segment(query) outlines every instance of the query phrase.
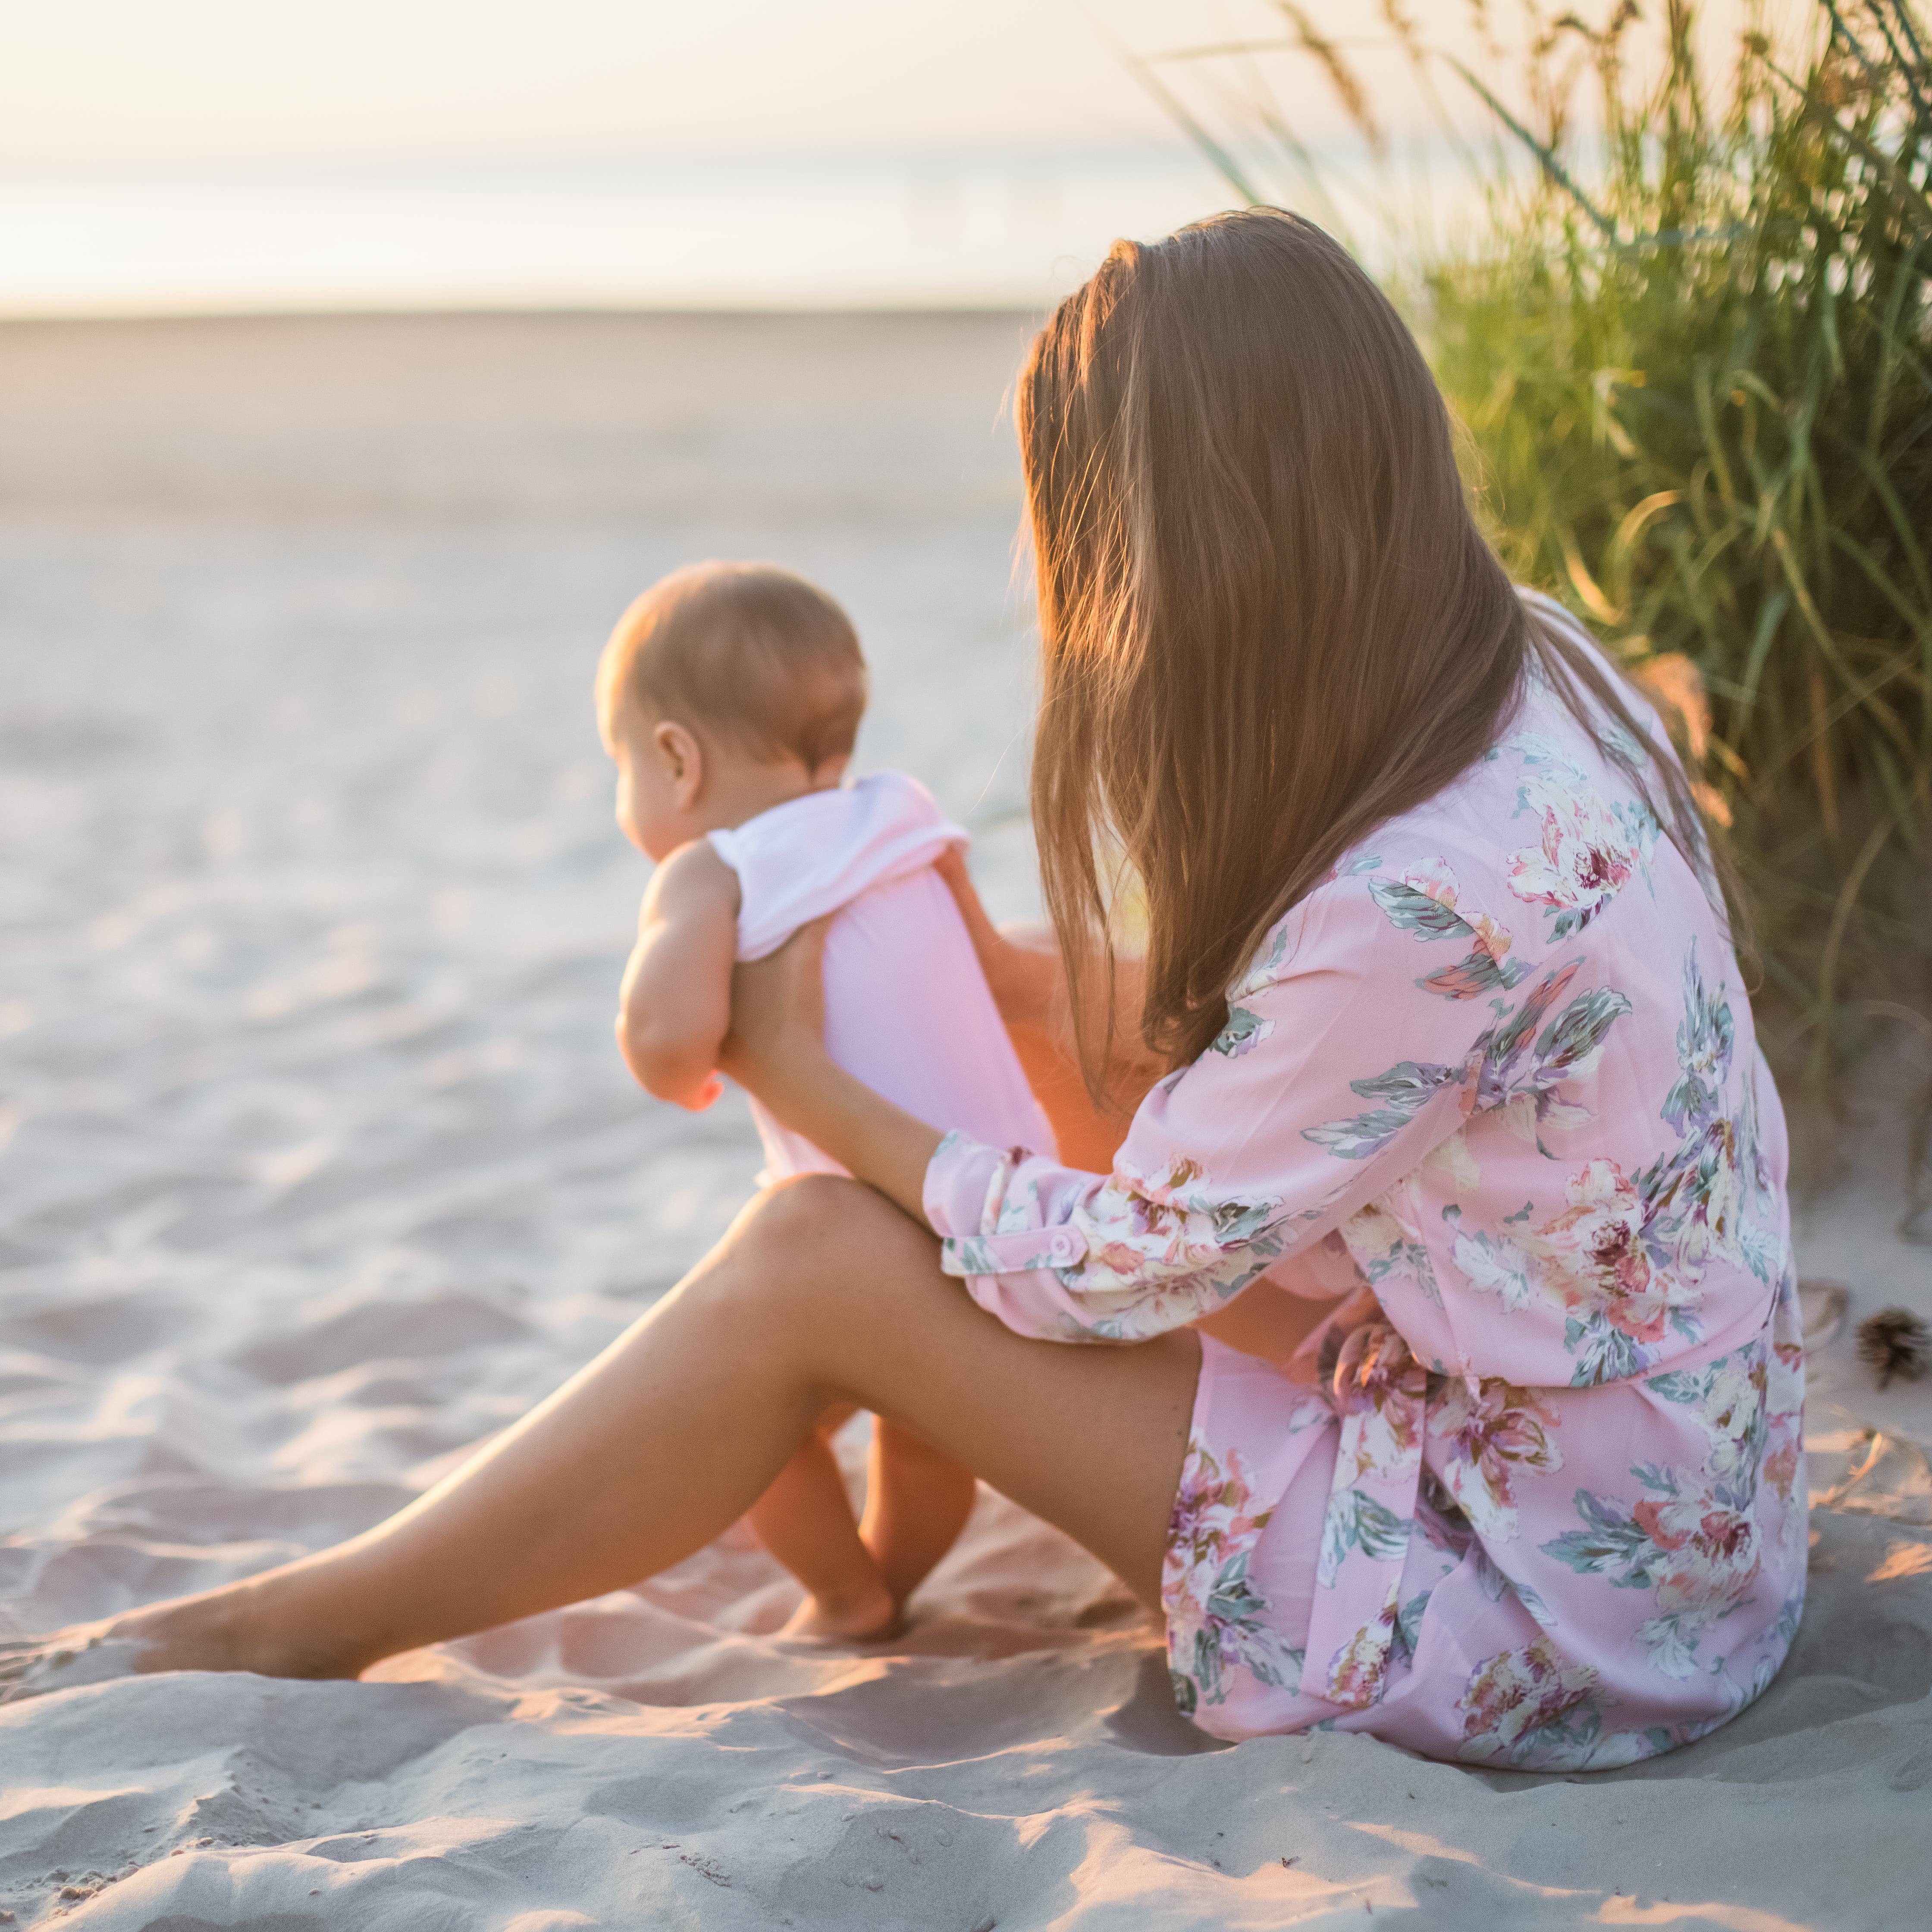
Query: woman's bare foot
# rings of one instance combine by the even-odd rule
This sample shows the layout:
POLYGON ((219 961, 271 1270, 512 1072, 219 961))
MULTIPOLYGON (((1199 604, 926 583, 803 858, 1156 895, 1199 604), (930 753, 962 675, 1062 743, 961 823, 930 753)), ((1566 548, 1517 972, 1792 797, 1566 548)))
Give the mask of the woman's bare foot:
POLYGON ((840 1592, 810 1594, 778 1634, 783 1638, 848 1642, 881 1642, 898 1636, 905 1628, 902 1609, 882 1581, 874 1575, 840 1592))
POLYGON ((115 1617, 74 1626, 38 1637, 0 1643, 0 1704, 127 1675, 176 1671, 244 1671, 264 1676, 305 1678, 355 1677, 370 1659, 353 1660, 322 1646, 294 1647, 278 1636, 262 1600, 272 1578, 262 1578, 146 1606, 115 1617))
POLYGON ((140 1669, 139 1646, 104 1638, 99 1626, 76 1626, 43 1637, 0 1642, 0 1705, 130 1674, 140 1669))

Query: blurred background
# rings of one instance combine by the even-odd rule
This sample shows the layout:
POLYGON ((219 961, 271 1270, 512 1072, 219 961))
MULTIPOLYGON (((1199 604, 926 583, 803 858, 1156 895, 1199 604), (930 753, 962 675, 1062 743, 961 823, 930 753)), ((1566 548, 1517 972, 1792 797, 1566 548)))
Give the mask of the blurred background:
MULTIPOLYGON (((394 309, 1038 308, 1075 286, 1116 234, 1154 236, 1227 201, 1231 190, 1189 131, 1222 142, 1262 192, 1321 208, 1322 195, 1270 168, 1283 136, 1318 160, 1328 188, 1346 202, 1367 191, 1359 118, 1328 83, 1336 53, 1349 63, 1390 152, 1372 191, 1441 220, 1468 208, 1471 188, 1448 136, 1494 135, 1497 125, 1456 62, 1528 114, 1534 88, 1522 63, 1560 10, 1436 0, 1282 6, 1262 0, 723 0, 696 7, 656 0, 341 0, 325 9, 238 0, 7 0, 0 7, 0 314, 76 316, 394 309), (1432 69, 1418 77, 1403 35, 1432 50, 1432 69)), ((1698 35, 1721 51, 1754 10, 1741 0, 1697 8, 1698 35)), ((1661 8, 1624 36, 1654 65, 1664 34, 1661 8)))
MULTIPOLYGON (((694 557, 770 557, 819 580, 852 611, 874 672, 859 764, 910 770, 974 834, 975 872, 996 916, 1037 910, 1026 793, 1034 629, 1009 398, 1041 310, 1088 274, 1109 243, 1256 199, 1298 207, 1342 232, 1412 318, 1456 416, 1477 508, 1517 577, 1559 596, 1650 683, 1681 730, 1756 922, 1756 1010, 1789 1094, 1810 1096, 1808 1264, 1932 1310, 1921 1250, 1932 1206, 1932 89, 1916 14, 1895 0, 1556 7, 1533 0, 707 1, 454 0, 0 0, 0 1343, 34 1358, 0 1402, 23 1522, 170 1468, 231 1482, 417 1482, 565 1372, 704 1251, 748 1192, 758 1156, 740 1101, 687 1117, 631 1085, 609 1031, 646 867, 616 832, 590 688, 604 636, 642 586, 694 557)), ((74 1616, 212 1574, 172 1558, 36 1610, 74 1616)))

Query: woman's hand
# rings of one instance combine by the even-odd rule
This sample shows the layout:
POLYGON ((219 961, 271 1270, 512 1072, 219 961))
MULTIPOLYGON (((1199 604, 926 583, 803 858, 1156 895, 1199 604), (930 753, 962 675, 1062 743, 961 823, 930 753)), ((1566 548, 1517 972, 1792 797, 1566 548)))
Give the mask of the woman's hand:
POLYGON ((721 1068, 755 1095, 784 1125, 812 1142, 856 1178, 878 1190, 924 1226, 922 1194, 926 1170, 941 1138, 940 1131, 886 1101, 835 1064, 823 1042, 822 953, 830 916, 804 927, 767 958, 734 968, 732 977, 730 1025, 719 1055, 721 1068))
POLYGON ((731 977, 730 1026, 719 1049, 718 1066, 764 1103, 780 1120, 791 1126, 800 1096, 808 1094, 831 1065, 823 1045, 822 956, 829 916, 802 927, 774 952, 758 961, 734 965, 731 977))

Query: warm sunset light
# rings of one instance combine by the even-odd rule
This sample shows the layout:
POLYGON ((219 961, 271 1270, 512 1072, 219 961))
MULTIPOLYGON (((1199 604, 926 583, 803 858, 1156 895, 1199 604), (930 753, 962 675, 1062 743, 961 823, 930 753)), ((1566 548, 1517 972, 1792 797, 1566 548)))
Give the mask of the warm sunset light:
MULTIPOLYGON (((344 4, 318 10, 200 0, 159 8, 141 0, 0 1, 0 315, 434 308, 1000 307, 1057 298, 1118 232, 1159 233, 1227 199, 1227 185, 1178 124, 1160 88, 1212 124, 1266 97, 1305 142, 1327 154, 1346 198, 1453 220, 1471 201, 1442 145, 1443 122, 1483 130, 1486 111, 1464 79, 1438 62, 1430 88, 1369 15, 1328 22, 1397 148, 1393 169, 1374 178, 1320 63, 1286 46, 1282 16, 1264 0, 1239 0, 1204 14, 1159 0, 983 0, 975 4, 840 0, 807 8, 752 0, 700 7, 585 0, 344 4), (1160 57, 1250 41, 1260 50, 1233 62, 1160 57)), ((1407 10, 1432 46, 1513 90, 1462 0, 1425 0, 1407 10)), ((1739 7, 1702 8, 1699 33, 1714 45, 1734 32, 1739 7)), ((1497 14, 1497 44, 1516 56, 1525 29, 1497 14)), ((1257 165, 1262 186, 1293 196, 1297 183, 1257 165)))
POLYGON ((1927 1920, 1932 1720, 1932 16, 1915 0, 0 0, 0 1932, 1274 1932, 1274 1928, 1886 1932, 1927 1920))

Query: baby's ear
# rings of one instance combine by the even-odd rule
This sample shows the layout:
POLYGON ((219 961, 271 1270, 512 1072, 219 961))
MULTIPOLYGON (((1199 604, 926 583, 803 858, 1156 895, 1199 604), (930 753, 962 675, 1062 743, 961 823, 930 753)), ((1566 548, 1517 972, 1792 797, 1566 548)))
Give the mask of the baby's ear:
POLYGON ((704 781, 704 752, 698 739, 686 726, 669 721, 662 721, 655 726, 652 738, 674 788, 674 800, 680 811, 688 810, 694 803, 704 781))

